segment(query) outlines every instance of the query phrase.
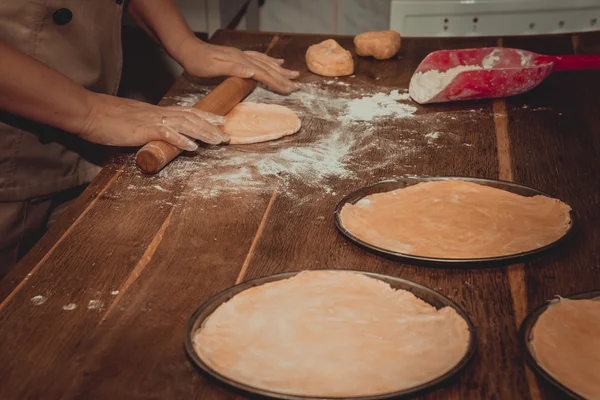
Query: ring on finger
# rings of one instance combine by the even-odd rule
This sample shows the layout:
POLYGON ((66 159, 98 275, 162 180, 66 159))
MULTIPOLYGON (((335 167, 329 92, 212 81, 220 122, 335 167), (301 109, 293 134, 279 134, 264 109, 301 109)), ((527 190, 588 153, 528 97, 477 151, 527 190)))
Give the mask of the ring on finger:
POLYGON ((165 126, 166 124, 167 126, 166 120, 166 116, 163 116, 161 119, 161 125, 165 126))

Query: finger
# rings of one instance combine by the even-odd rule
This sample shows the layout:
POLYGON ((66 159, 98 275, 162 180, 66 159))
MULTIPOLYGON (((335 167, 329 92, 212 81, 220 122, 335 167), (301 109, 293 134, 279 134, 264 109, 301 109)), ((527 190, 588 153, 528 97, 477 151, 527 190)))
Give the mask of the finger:
POLYGON ((285 60, 280 58, 274 58, 269 56, 264 53, 259 52, 255 51, 244 51, 245 54, 263 59, 266 61, 273 62, 279 65, 283 64, 285 60))
POLYGON ((254 59, 251 61, 257 68, 255 79, 259 80, 267 84, 271 88, 282 93, 288 94, 300 88, 300 84, 292 81, 278 73, 278 72, 265 63, 260 60, 254 59))
POLYGON ((191 113, 187 116, 179 114, 180 115, 173 115, 166 118, 165 123, 166 125, 187 136, 193 138, 200 140, 205 143, 216 145, 222 143, 224 139, 220 132, 220 130, 207 122, 198 117, 193 123, 188 117, 193 115, 191 113))
MULTIPOLYGON (((192 109, 190 113, 186 114, 186 117, 194 124, 198 126, 204 126, 208 123, 201 115, 203 111, 194 109, 192 109), (195 113, 201 114, 199 116, 195 113)), ((213 133, 221 138, 221 142, 229 142, 230 136, 224 132, 219 128, 210 123, 206 128, 210 128, 213 133)), ((225 117, 222 117, 224 121, 225 121, 225 117)), ((222 125, 225 123, 221 124, 222 125)))
POLYGON ((197 150, 198 146, 196 143, 183 135, 179 133, 171 127, 162 125, 160 125, 149 128, 149 133, 155 137, 150 140, 159 140, 167 142, 171 144, 180 149, 187 151, 193 151, 197 150))
POLYGON ((225 124, 226 120, 227 119, 223 116, 218 115, 207 112, 204 111, 199 109, 193 108, 192 107, 189 111, 194 115, 200 118, 214 126, 221 126, 225 124))
POLYGON ((268 65, 272 68, 277 72, 289 79, 293 79, 299 76, 299 72, 297 71, 291 70, 281 67, 281 64, 283 64, 283 59, 275 59, 266 55, 265 54, 253 51, 246 51, 245 54, 249 57, 253 58, 254 60, 258 60, 262 61, 268 65))
POLYGON ((271 62, 266 61, 260 58, 248 56, 249 61, 259 64, 273 74, 280 75, 287 79, 296 79, 299 75, 299 71, 293 71, 283 68, 280 66, 271 62))
POLYGON ((218 71, 217 75, 221 75, 238 77, 243 78, 253 78, 255 74, 255 69, 251 66, 249 66, 244 63, 236 62, 232 61, 218 60, 218 63, 214 67, 215 70, 218 71))
MULTIPOLYGON (((249 57, 245 57, 244 64, 238 64, 237 62, 227 61, 221 61, 221 64, 234 64, 242 66, 244 68, 253 68, 255 72, 253 78, 263 83, 271 89, 282 94, 288 94, 298 89, 300 87, 296 84, 277 74, 273 74, 269 72, 264 68, 263 68, 259 62, 249 57)), ((233 67, 229 66, 227 67, 223 66, 222 68, 227 68, 232 69, 233 67)))
POLYGON ((226 121, 225 117, 191 107, 172 106, 168 106, 164 108, 171 111, 191 113, 199 117, 213 125, 218 126, 223 125, 226 121))

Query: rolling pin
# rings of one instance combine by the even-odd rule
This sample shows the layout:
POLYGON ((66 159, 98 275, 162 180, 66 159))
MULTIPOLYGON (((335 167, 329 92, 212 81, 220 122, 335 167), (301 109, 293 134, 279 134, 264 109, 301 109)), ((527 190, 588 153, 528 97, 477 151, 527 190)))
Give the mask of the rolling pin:
MULTIPOLYGON (((257 84, 254 79, 247 79, 235 77, 229 77, 220 84, 208 94, 197 102, 193 107, 200 110, 223 116, 227 113, 253 91, 257 84)), ((172 144, 162 141, 151 141, 142 147, 136 154, 136 163, 141 170, 148 174, 156 174, 183 151, 172 144)))

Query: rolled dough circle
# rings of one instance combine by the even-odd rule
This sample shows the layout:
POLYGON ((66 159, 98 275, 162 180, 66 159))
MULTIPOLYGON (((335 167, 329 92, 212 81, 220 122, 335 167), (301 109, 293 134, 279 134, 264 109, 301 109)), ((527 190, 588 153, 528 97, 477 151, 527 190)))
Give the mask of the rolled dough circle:
POLYGON ((399 51, 401 44, 401 37, 398 32, 391 30, 385 30, 387 31, 367 32, 355 36, 354 41, 356 52, 359 56, 371 56, 379 60, 388 59, 392 57, 399 51))
POLYGON ((312 72, 319 75, 331 77, 352 75, 354 71, 354 62, 351 53, 343 48, 334 39, 329 39, 317 44, 311 45, 306 52, 306 61, 308 69, 312 72))
POLYGON ((286 107, 280 105, 244 102, 235 106, 226 116, 226 121, 222 128, 224 132, 230 135, 230 144, 247 144, 256 143, 274 140, 298 132, 301 127, 301 121, 293 111, 286 107))
POLYGON ((369 195, 354 204, 345 204, 340 213, 341 225, 360 240, 380 248, 410 255, 447 259, 467 259, 488 258, 518 254, 546 246, 561 238, 571 226, 570 207, 559 200, 543 196, 525 197, 503 190, 460 180, 446 180, 421 183, 391 192, 369 195))
POLYGON ((582 397, 588 399, 600 399, 600 300, 581 300, 559 299, 548 307, 539 317, 532 330, 532 340, 530 344, 535 358, 538 363, 545 371, 562 384, 582 397))
POLYGON ((349 271, 304 271, 291 278, 247 289, 220 306, 205 321, 194 337, 194 348, 204 362, 219 373, 237 382, 256 388, 284 394, 314 397, 338 397, 343 398, 391 393, 426 383, 445 374, 461 361, 468 349, 470 332, 466 321, 451 307, 437 309, 406 290, 395 290, 382 281, 349 271))

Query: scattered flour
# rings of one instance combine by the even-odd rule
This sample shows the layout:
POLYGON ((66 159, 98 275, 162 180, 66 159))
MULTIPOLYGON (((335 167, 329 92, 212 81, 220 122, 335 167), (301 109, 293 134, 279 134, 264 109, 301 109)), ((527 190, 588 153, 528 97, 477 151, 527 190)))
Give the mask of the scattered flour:
POLYGON ((47 300, 47 298, 43 296, 39 295, 38 296, 34 296, 34 297, 30 299, 31 304, 37 306, 44 304, 47 300))
POLYGON ((430 140, 438 139, 441 135, 440 132, 435 131, 437 132, 432 132, 425 135, 426 138, 430 140))
POLYGON ((88 304, 87 308, 93 310, 99 310, 103 308, 104 304, 101 300, 90 300, 88 304))
POLYGON ((347 83, 340 80, 328 80, 323 83, 325 83, 331 85, 337 85, 346 87, 351 85, 347 83))
POLYGON ((388 94, 382 92, 369 96, 364 96, 360 98, 349 101, 347 111, 342 117, 342 122, 359 121, 372 121, 378 118, 389 116, 396 118, 405 118, 412 117, 418 108, 412 105, 399 103, 398 100, 408 100, 409 96, 408 93, 400 94, 398 90, 393 90, 388 94))
POLYGON ((113 290, 111 293, 111 295, 115 296, 119 294, 119 290, 113 290))
MULTIPOLYGON (((362 154, 372 150, 374 146, 382 145, 374 134, 391 119, 402 119, 412 117, 417 108, 399 101, 410 101, 408 93, 390 89, 382 92, 359 90, 335 93, 319 85, 305 84, 302 90, 287 96, 280 96, 261 87, 257 88, 245 101, 281 104, 290 108, 303 118, 303 125, 318 123, 322 129, 321 136, 314 138, 302 137, 302 131, 296 136, 260 145, 264 151, 255 151, 256 147, 233 146, 205 153, 203 166, 220 172, 197 174, 195 179, 202 180, 191 189, 196 193, 209 198, 241 188, 247 191, 273 190, 273 179, 277 180, 282 192, 292 195, 290 182, 299 182, 325 193, 333 194, 330 179, 354 179, 357 171, 350 168, 350 160, 358 168, 371 169, 376 165, 357 165, 356 159, 362 154)), ((403 149, 408 145, 399 136, 389 147, 403 149)), ((399 153, 390 153, 388 157, 379 163, 387 163, 390 158, 397 158, 399 153)), ((183 166, 177 165, 178 170, 183 166)))
MULTIPOLYGON (((381 170, 391 177, 390 172, 399 171, 404 175, 414 167, 408 160, 416 157, 429 144, 421 139, 423 126, 438 127, 440 119, 451 117, 434 114, 418 115, 407 91, 380 87, 375 90, 366 85, 346 87, 336 80, 304 84, 301 90, 286 96, 281 96, 259 86, 244 101, 283 105, 293 110, 302 120, 303 126, 307 128, 292 136, 275 141, 252 145, 211 146, 199 149, 199 155, 179 157, 159 173, 150 177, 133 173, 127 189, 139 191, 154 190, 153 196, 160 207, 179 205, 187 198, 216 198, 224 194, 248 201, 270 195, 276 188, 279 194, 293 199, 299 204, 335 194, 342 180, 362 180, 381 176, 381 170)), ((169 98, 169 103, 175 101, 194 103, 203 96, 191 96, 185 99, 169 98)))
POLYGON ((412 76, 409 86, 409 94, 412 99, 421 104, 426 103, 432 99, 441 92, 462 72, 482 69, 482 67, 478 65, 469 65, 465 66, 461 65, 442 72, 435 70, 431 70, 423 73, 419 72, 412 76))
POLYGON ((75 303, 72 303, 65 305, 61 308, 66 311, 71 311, 75 309, 76 309, 77 305, 75 303))

